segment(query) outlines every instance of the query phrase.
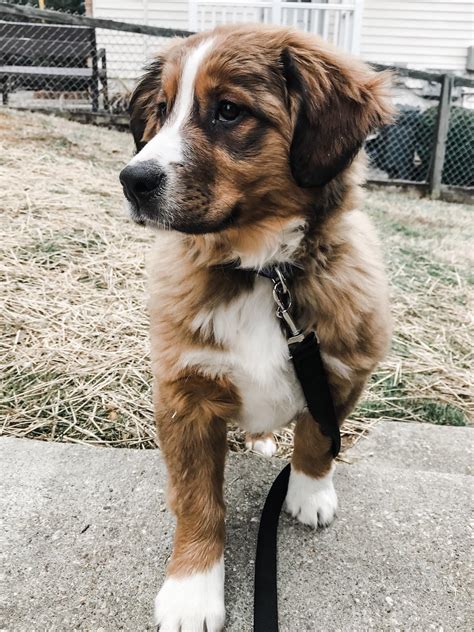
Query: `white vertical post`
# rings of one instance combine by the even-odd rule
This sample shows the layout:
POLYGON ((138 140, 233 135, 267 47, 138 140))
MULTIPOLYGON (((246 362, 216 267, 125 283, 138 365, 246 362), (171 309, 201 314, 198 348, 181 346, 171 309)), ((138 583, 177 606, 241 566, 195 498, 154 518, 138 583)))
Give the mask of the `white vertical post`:
POLYGON ((351 14, 348 10, 343 13, 344 19, 344 31, 343 40, 344 50, 347 52, 351 52, 351 25, 353 24, 353 20, 351 20, 351 14))
POLYGON ((322 26, 321 33, 320 33, 325 40, 329 40, 329 24, 330 14, 328 10, 324 9, 322 11, 322 26))
POLYGON ((281 0, 272 0, 272 17, 271 22, 278 25, 281 24, 281 0))
POLYGON ((292 13, 293 13, 292 20, 292 25, 296 27, 298 23, 298 9, 294 8, 295 9, 291 9, 292 13))
POLYGON ((364 5, 364 0, 355 0, 355 4, 354 9, 352 25, 351 51, 353 54, 360 55, 360 42, 361 38, 362 24, 364 5))
POLYGON ((340 21, 341 13, 339 10, 335 10, 337 11, 334 11, 334 23, 333 28, 332 41, 335 46, 339 46, 340 44, 340 21))
POLYGON ((189 13, 189 30, 194 32, 198 31, 198 4, 197 0, 189 0, 189 5, 188 9, 189 13))
MULTIPOLYGON (((143 0, 142 5, 142 9, 143 13, 142 22, 147 25, 149 25, 149 0, 143 0)), ((142 41, 143 45, 144 59, 148 59, 150 50, 149 49, 149 43, 152 38, 144 36, 140 36, 140 40, 142 41)))

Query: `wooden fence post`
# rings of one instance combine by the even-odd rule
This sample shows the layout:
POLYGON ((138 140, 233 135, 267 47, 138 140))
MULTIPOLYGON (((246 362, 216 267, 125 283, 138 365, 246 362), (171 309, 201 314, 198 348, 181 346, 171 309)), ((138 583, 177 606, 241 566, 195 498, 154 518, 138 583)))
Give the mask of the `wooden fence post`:
POLYGON ((446 74, 442 76, 441 90, 434 139, 431 166, 428 183, 430 196, 435 199, 440 198, 441 189, 442 175, 445 157, 447 136, 449 127, 450 111, 452 90, 454 83, 454 75, 446 74))

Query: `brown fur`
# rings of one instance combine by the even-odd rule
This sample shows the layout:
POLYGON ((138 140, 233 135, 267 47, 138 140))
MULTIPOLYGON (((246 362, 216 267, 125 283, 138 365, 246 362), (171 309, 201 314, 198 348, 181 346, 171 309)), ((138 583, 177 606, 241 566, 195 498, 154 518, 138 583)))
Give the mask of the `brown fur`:
POLYGON ((169 501, 177 519, 173 556, 168 569, 169 573, 177 575, 189 573, 190 568, 197 571, 204 570, 221 556, 224 537, 224 504, 222 490, 226 448, 226 421, 234 415, 239 402, 238 396, 231 384, 225 379, 210 380, 198 375, 190 376, 186 375, 175 381, 161 383, 155 392, 157 396, 157 423, 161 447, 169 468, 169 501))
MULTIPOLYGON (((292 284, 299 323, 307 330, 317 329, 323 352, 343 363, 350 373, 350 379, 328 361, 327 367, 340 422, 351 412, 369 375, 386 350, 391 332, 386 285, 373 228, 364 216, 353 211, 359 203, 364 158, 354 158, 368 132, 390 119, 390 109, 385 97, 387 78, 368 69, 363 63, 342 55, 318 39, 289 29, 249 27, 218 28, 214 33, 217 43, 198 74, 195 91, 199 111, 185 130, 190 147, 195 153, 191 166, 182 166, 179 186, 172 192, 178 232, 162 233, 150 269, 150 314, 156 414, 160 443, 169 469, 170 501, 177 518, 175 545, 168 572, 177 575, 205 569, 222 554, 224 538, 223 468, 226 449, 225 422, 238 417, 242 397, 229 377, 204 376, 197 368, 183 368, 178 359, 188 352, 205 349, 221 350, 211 331, 192 325, 204 305, 209 312, 254 287, 254 275, 238 270, 226 270, 215 266, 278 244, 283 226, 298 217, 306 224, 305 235, 292 259, 299 267, 292 284), (246 105, 252 113, 237 129, 224 133, 206 127, 202 112, 207 112, 216 92, 223 98, 246 105)), ((156 108, 164 99, 172 110, 184 57, 205 35, 199 35, 173 42, 151 67, 138 86, 131 103, 131 123, 138 148, 151 139, 162 124, 156 108)), ((302 415, 296 426, 293 467, 317 478, 329 470, 332 460, 328 442, 308 415, 302 415)))

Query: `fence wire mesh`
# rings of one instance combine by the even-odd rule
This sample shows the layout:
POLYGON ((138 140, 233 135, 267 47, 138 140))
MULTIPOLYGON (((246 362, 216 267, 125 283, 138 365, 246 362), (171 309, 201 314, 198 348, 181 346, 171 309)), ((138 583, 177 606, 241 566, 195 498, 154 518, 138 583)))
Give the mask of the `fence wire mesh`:
POLYGON ((445 184, 450 184, 462 187, 474 187, 474 110, 455 105, 451 107, 450 118, 447 140, 445 159, 443 168, 442 181, 445 184))
MULTIPOLYGON (((438 81, 405 78, 394 79, 394 99, 397 113, 394 124, 384 127, 366 141, 366 147, 370 168, 369 174, 373 179, 400 180, 417 183, 425 183, 429 181, 436 139, 437 124, 441 85, 438 81)), ((473 96, 462 87, 458 87, 453 91, 449 115, 449 123, 442 176, 442 184, 466 187, 474 187, 473 156, 474 138, 474 112, 472 100, 473 96)))
POLYGON ((53 24, 42 24, 2 19, 0 21, 0 86, 3 104, 15 107, 52 107, 86 109, 119 113, 126 109, 127 98, 146 61, 151 59, 163 46, 167 39, 149 35, 84 26, 53 24))
MULTIPOLYGON (((122 114, 126 112, 131 91, 144 66, 167 42, 168 38, 129 31, 89 26, 41 23, 33 19, 21 19, 0 13, 0 86, 3 104, 12 107, 28 107, 53 108, 122 114)), ((401 180, 416 183, 428 183, 432 169, 440 95, 440 82, 403 77, 396 79, 394 94, 397 111, 395 123, 380 130, 367 140, 366 149, 369 159, 369 179, 395 181, 401 180)), ((457 86, 453 91, 442 178, 442 184, 474 188, 474 89, 457 86)))

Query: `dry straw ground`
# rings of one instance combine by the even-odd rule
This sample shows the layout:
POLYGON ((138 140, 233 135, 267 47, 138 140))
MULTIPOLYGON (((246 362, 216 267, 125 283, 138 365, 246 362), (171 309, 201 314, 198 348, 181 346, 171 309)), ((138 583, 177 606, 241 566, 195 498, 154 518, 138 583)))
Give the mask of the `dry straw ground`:
MULTIPOLYGON (((155 446, 151 402, 144 269, 145 252, 153 245, 152 235, 124 219, 117 175, 132 151, 129 135, 38 115, 3 110, 0 114, 1 268, 1 433, 40 439, 143 448, 155 446)), ((414 199, 403 194, 368 193, 366 208, 380 228, 391 280, 396 328, 391 354, 374 376, 364 398, 346 426, 346 441, 356 438, 380 418, 462 425, 469 421, 469 368, 473 347, 469 321, 469 299, 473 295, 468 263, 472 262, 471 220, 469 207, 414 199)), ((289 452, 291 429, 278 434, 281 454, 289 452)), ((231 448, 242 449, 241 433, 230 432, 231 448)))

